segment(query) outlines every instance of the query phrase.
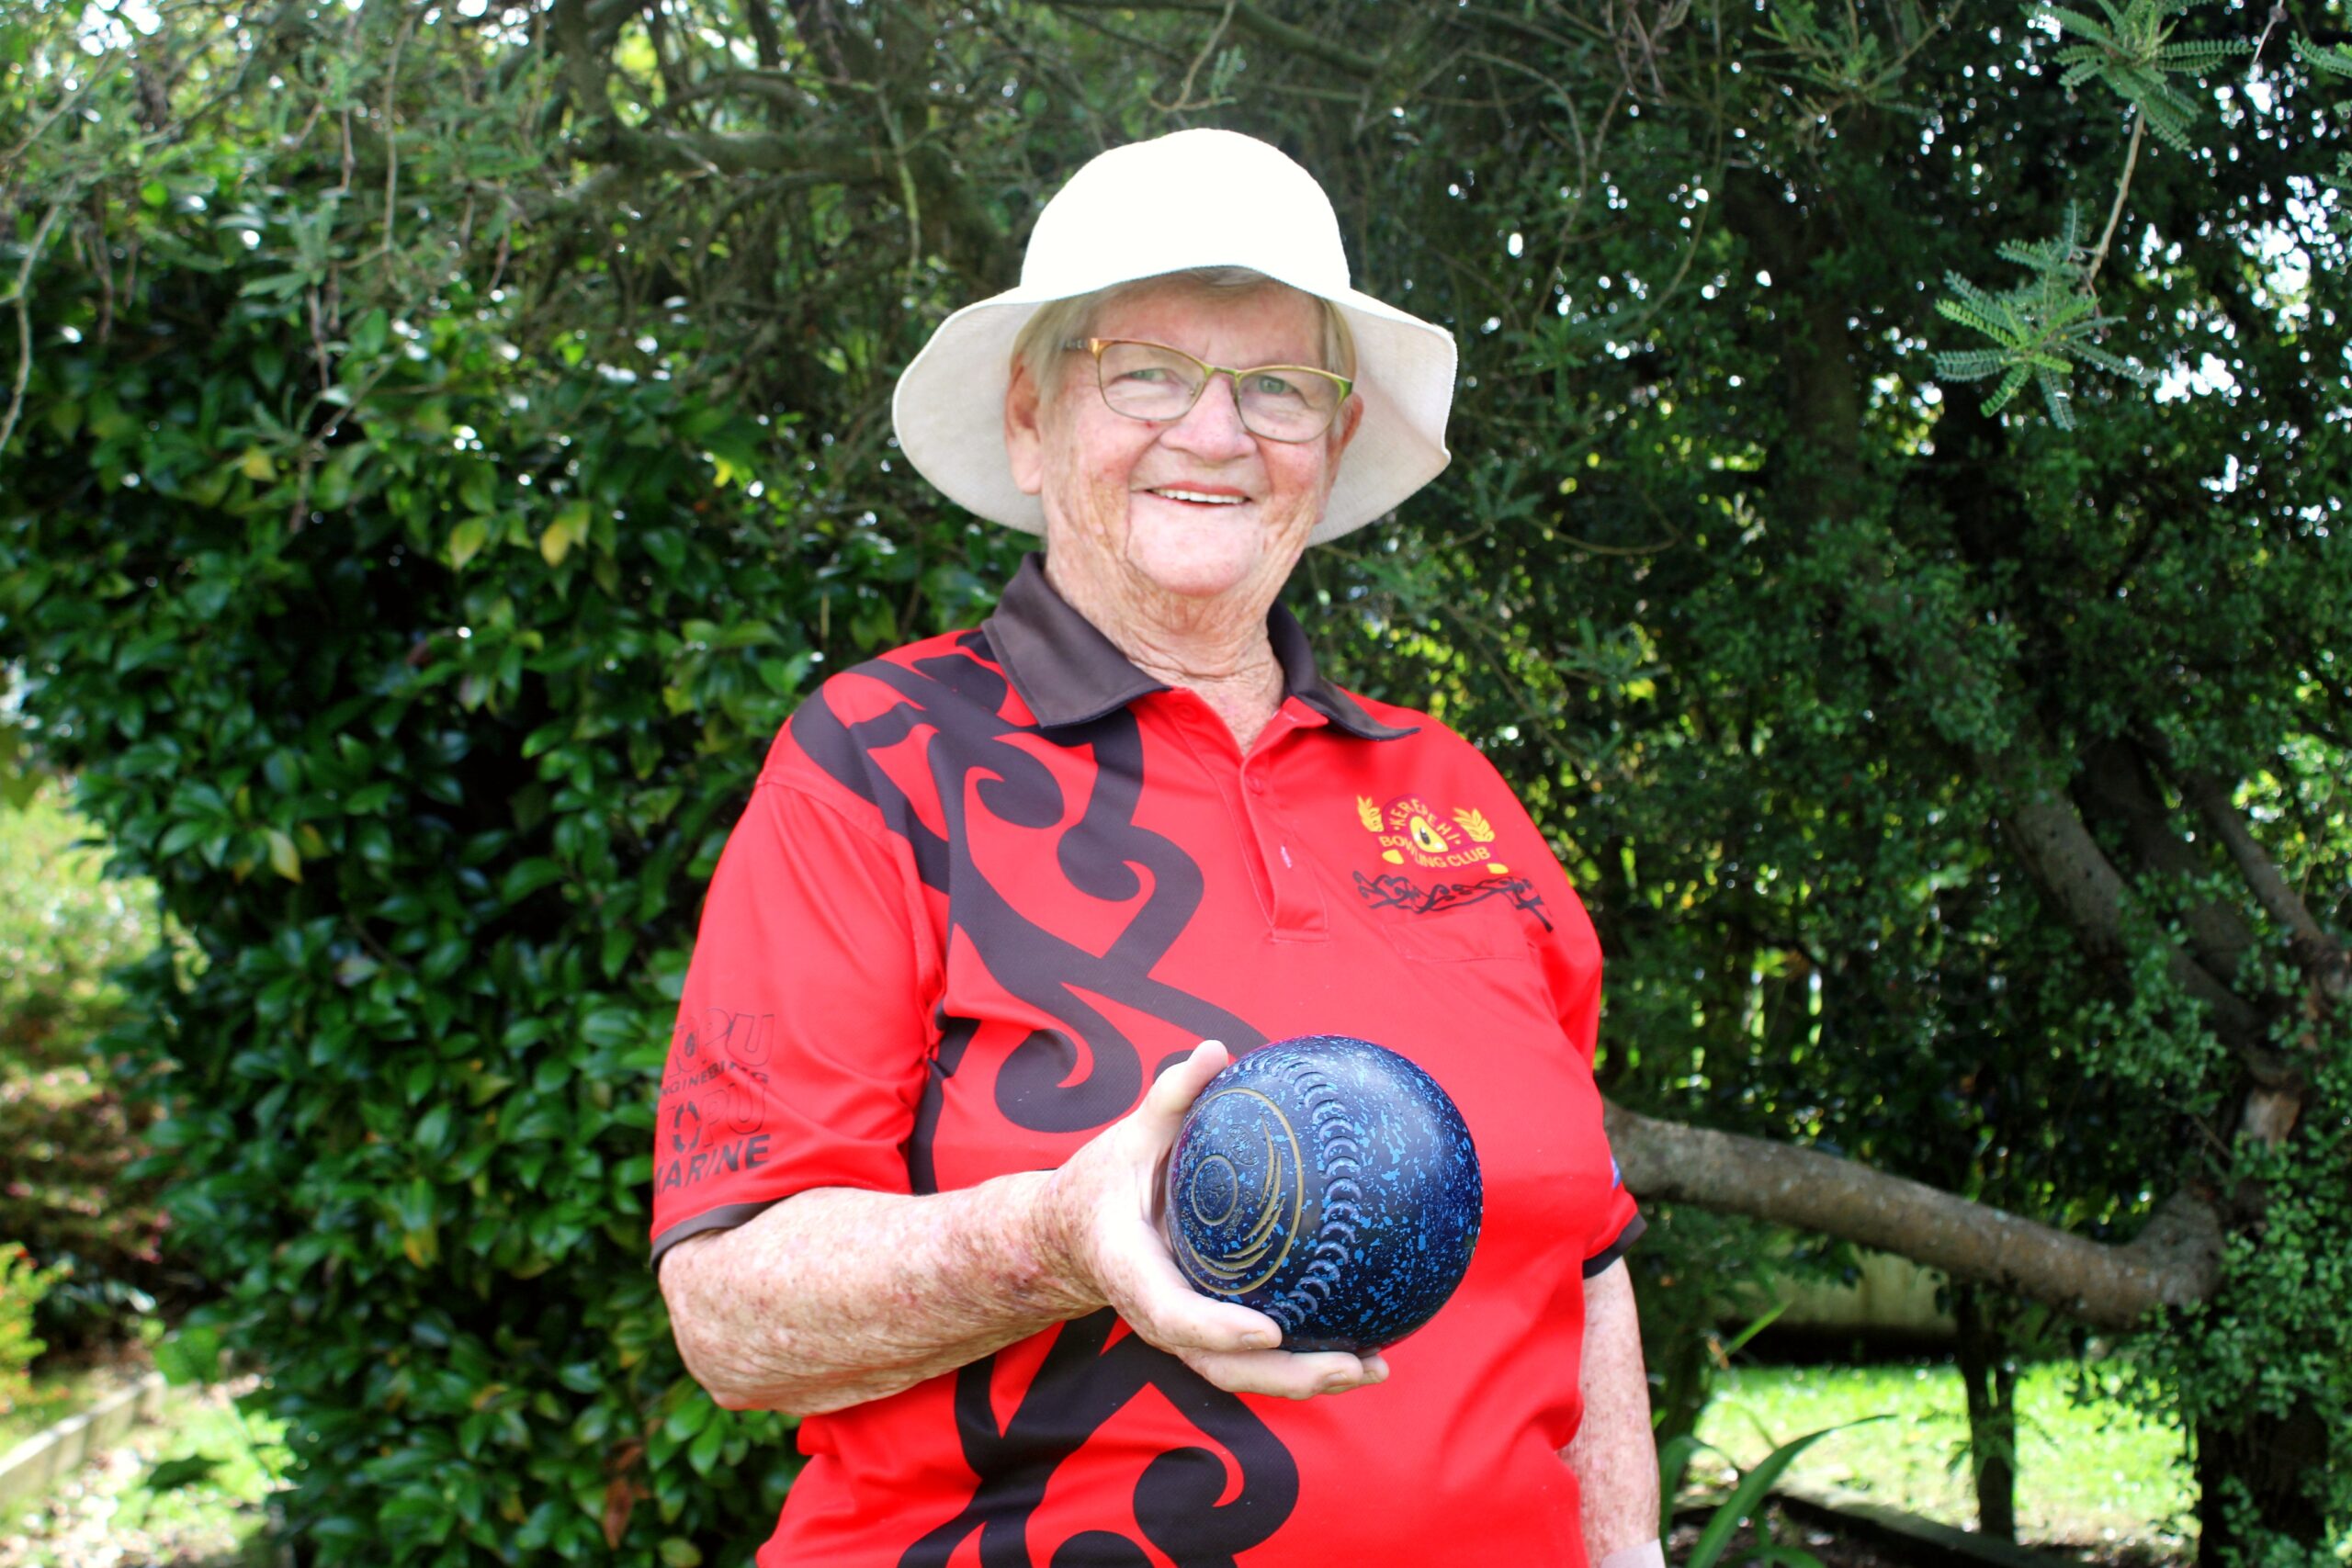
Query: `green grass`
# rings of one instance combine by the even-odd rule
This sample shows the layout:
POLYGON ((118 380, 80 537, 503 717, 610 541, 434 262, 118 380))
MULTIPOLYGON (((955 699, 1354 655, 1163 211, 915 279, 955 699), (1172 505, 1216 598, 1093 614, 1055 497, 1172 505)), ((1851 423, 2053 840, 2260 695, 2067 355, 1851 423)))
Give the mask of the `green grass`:
MULTIPOLYGON (((1737 1369, 1724 1375, 1700 1425, 1700 1436, 1744 1468, 1779 1444, 1820 1428, 1885 1414, 1895 1418, 1833 1435, 1810 1450, 1790 1472, 1796 1482, 1837 1486, 1944 1523, 1972 1527, 1976 1512, 1967 1469, 1965 1401, 1956 1370, 1950 1365, 1737 1369)), ((2194 1495, 2182 1435, 2104 1398, 2079 1404, 2071 1364, 2029 1368, 2020 1380, 2017 1505, 2020 1538, 2030 1542, 2138 1543, 2165 1557, 2185 1557, 2193 1534, 2194 1495)), ((1694 1479, 1714 1479, 1702 1462, 1693 1465, 1694 1479)))

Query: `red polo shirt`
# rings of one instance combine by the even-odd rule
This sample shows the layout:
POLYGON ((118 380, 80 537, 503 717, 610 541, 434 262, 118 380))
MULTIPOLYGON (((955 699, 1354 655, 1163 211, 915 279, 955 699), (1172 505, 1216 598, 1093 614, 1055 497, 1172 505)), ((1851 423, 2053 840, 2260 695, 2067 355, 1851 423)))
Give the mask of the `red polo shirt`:
POLYGON ((1416 1059, 1456 1101, 1480 1152, 1487 1212, 1463 1287, 1426 1327, 1389 1352, 1390 1381, 1344 1396, 1295 1403, 1220 1392, 1102 1311, 892 1396, 800 1423, 807 1465, 759 1562, 864 1568, 1106 1568, 1583 1561, 1576 1478, 1555 1455, 1577 1428, 1584 1278, 1612 1261, 1642 1226, 1607 1149, 1591 1072, 1601 964, 1589 919, 1507 784, 1470 745, 1425 716, 1354 697, 1320 679, 1297 623, 1278 609, 1269 626, 1287 682, 1283 706, 1246 755, 1204 701, 1145 676, 1053 592, 1032 557, 983 627, 904 648, 829 680, 779 736, 711 885, 664 1080, 657 1131, 653 1252, 818 1186, 921 1194, 1054 1165, 1139 1102, 1148 1077, 1209 1037, 1239 1051, 1295 1033, 1356 1034, 1416 1059))

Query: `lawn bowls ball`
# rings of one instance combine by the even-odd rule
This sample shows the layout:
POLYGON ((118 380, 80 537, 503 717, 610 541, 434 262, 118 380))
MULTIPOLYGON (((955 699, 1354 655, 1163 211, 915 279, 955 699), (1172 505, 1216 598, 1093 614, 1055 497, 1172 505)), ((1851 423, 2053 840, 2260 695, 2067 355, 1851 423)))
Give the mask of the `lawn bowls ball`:
POLYGON ((1345 1036, 1321 1035, 1276 1042, 1233 1061, 1203 1089, 1182 1125, 1169 1165, 1165 1198, 1171 1251, 1184 1277, 1201 1292, 1261 1311, 1281 1325, 1285 1349, 1365 1352, 1396 1342, 1434 1316, 1464 1278, 1479 1234, 1484 1201, 1476 1151, 1461 1114, 1442 1089, 1417 1065, 1378 1045, 1345 1036))

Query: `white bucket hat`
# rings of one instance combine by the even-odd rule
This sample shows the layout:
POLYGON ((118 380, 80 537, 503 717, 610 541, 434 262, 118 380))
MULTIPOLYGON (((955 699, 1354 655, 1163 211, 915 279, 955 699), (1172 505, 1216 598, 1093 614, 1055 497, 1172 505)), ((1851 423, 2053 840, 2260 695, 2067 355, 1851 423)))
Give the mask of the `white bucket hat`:
POLYGON ((1107 151, 1084 165, 1042 210, 1029 243, 1019 287, 958 310, 945 320, 897 382, 892 412, 899 443, 916 468, 948 498, 978 515, 1034 534, 1045 529, 1040 502, 1015 485, 1003 442, 1003 408, 1016 338, 1039 306, 1139 279, 1195 268, 1244 267, 1330 302, 1345 315, 1358 350, 1354 387, 1365 409, 1310 543, 1340 536, 1387 513, 1441 472, 1451 459, 1444 440, 1457 357, 1451 333, 1354 290, 1330 200, 1309 173, 1275 148, 1238 133, 1204 128, 1107 151))

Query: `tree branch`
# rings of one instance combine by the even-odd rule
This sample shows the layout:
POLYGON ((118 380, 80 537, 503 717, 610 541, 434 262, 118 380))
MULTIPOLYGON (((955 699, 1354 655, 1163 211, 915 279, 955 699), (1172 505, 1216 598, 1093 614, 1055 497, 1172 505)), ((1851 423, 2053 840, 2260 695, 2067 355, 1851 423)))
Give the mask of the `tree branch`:
POLYGON ((50 208, 28 243, 13 288, 5 302, 13 305, 18 337, 18 356, 5 417, 0 419, 0 452, 5 450, 20 417, 32 362, 32 327, 28 307, 29 278, 54 225, 77 193, 69 187, 64 196, 50 208))
MULTIPOLYGON (((2153 764, 2141 747, 2121 738, 2091 743, 2084 751, 2075 795, 2088 816, 2119 827, 2131 856, 2143 870, 2190 882, 2211 872, 2210 859, 2182 837, 2155 781, 2153 764)), ((2180 908, 2180 926, 2205 971, 2217 978, 2234 976, 2258 937, 2234 901, 2208 899, 2180 908)))
MULTIPOLYGON (((1232 6, 1232 24, 1293 53, 1317 61, 1360 78, 1370 78, 1379 73, 1383 64, 1379 58, 1354 51, 1273 17, 1239 0, 1232 6)), ((1192 12, 1221 17, 1227 9, 1223 0, 1050 0, 1057 10, 1113 9, 1133 11, 1151 10, 1192 12)))
MULTIPOLYGON (((2110 962, 2122 956, 2130 945, 2124 927, 2130 894, 2126 884, 2090 833, 2075 805, 2060 790, 2031 784, 2013 750, 1993 760, 1992 772, 2011 803, 2003 825, 2020 859, 2094 957, 2110 962)), ((2167 964, 2174 982, 2206 1008, 2215 1028, 2266 1081, 2277 1081, 2283 1066, 2262 1043, 2264 1022, 2261 1014, 2187 952, 2173 945, 2167 964)))
POLYGON ((2182 789, 2209 829, 2222 844, 2261 907, 2291 934, 2297 946, 2314 961, 2342 964, 2347 960, 2346 951, 2321 924, 2265 849, 2256 841, 2220 781, 2202 773, 2183 777, 2182 789))
POLYGON ((2108 254, 2130 190, 2145 129, 2145 112, 2135 112, 2132 137, 2125 162, 2104 231, 2087 265, 2080 287, 2086 291, 2091 291, 2108 254))
POLYGON ((743 10, 747 25, 753 37, 757 60, 763 69, 775 72, 782 66, 783 53, 781 35, 773 13, 766 0, 745 0, 743 10))
POLYGON ((2183 1193, 2167 1201, 2132 1244, 2119 1246, 2098 1243, 1822 1152, 1647 1118, 1607 1102, 1606 1131, 1628 1188, 1645 1199, 1670 1201, 1807 1229, 1904 1256, 1965 1282, 1986 1284, 2043 1303, 2098 1327, 2127 1328, 2153 1309, 2189 1304, 2209 1296, 2218 1282, 2222 1235, 2212 1208, 2202 1200, 2183 1193))
POLYGON ((616 126, 603 145, 584 144, 571 150, 582 161, 619 163, 639 169, 740 175, 755 173, 795 174, 848 184, 880 183, 888 177, 875 150, 846 144, 822 145, 801 136, 765 132, 651 131, 616 126))

